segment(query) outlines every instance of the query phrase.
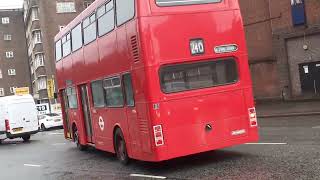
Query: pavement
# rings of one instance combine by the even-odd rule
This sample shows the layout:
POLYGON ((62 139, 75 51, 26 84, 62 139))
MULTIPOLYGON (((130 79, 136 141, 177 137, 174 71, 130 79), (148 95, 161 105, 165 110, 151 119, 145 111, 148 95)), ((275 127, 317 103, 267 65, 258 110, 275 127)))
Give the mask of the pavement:
POLYGON ((31 137, 30 143, 23 143, 22 140, 6 140, 0 147, 0 179, 49 180, 64 180, 75 179, 80 180, 109 179, 114 180, 131 179, 135 180, 146 179, 159 179, 164 178, 176 180, 194 180, 201 179, 210 180, 214 179, 219 180, 240 179, 238 180, 256 179, 260 180, 277 179, 292 180, 299 179, 320 179, 320 116, 302 116, 267 118, 263 118, 259 119, 260 143, 248 144, 213 151, 180 158, 160 163, 150 163, 133 160, 126 166, 121 165, 113 154, 108 153, 96 150, 92 148, 81 153, 75 146, 75 144, 64 139, 62 130, 57 130, 39 133, 31 137))
POLYGON ((256 104, 257 114, 259 118, 280 117, 301 116, 320 115, 320 101, 290 101, 286 102, 280 101, 272 101, 268 102, 260 102, 256 104))

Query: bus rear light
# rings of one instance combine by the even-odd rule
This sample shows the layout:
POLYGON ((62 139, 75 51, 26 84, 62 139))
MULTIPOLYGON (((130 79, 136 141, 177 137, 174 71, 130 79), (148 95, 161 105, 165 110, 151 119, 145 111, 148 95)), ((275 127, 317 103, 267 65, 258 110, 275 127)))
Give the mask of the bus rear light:
POLYGON ((9 120, 5 120, 5 126, 6 132, 10 132, 10 127, 9 120))
POLYGON ((155 144, 156 146, 160 146, 164 145, 164 139, 162 130, 162 126, 160 125, 155 125, 157 126, 153 126, 154 134, 155 144))
POLYGON ((249 114, 250 126, 252 127, 256 127, 258 125, 257 120, 257 116, 255 108, 250 108, 249 110, 248 108, 249 114))

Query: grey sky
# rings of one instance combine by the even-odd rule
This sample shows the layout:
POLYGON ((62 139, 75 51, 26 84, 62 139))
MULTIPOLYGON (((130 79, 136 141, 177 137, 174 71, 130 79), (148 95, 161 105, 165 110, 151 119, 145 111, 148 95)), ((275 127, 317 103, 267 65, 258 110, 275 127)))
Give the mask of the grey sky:
POLYGON ((23 4, 23 0, 0 0, 0 9, 8 9, 17 8, 21 8, 23 4))

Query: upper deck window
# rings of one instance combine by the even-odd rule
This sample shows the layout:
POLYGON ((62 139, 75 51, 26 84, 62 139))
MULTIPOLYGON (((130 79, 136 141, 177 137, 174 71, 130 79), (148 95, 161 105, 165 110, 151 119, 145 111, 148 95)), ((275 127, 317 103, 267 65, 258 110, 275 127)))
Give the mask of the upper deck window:
POLYGON ((117 25, 120 26, 133 18, 135 14, 135 0, 116 0, 116 13, 117 25))
POLYGON ((114 4, 113 0, 111 0, 111 1, 104 5, 99 8, 98 8, 97 12, 98 24, 98 32, 99 36, 106 34, 114 29, 115 23, 114 14, 114 4))
POLYGON ((160 76, 162 91, 166 93, 171 93, 192 90, 226 85, 236 83, 238 80, 238 74, 236 62, 234 59, 225 59, 223 60, 209 61, 196 63, 167 66, 162 68, 160 72, 160 76))
POLYGON ((61 45, 61 40, 60 40, 56 42, 55 47, 55 53, 56 61, 59 61, 62 57, 62 51, 61 47, 62 43, 61 45))
POLYGON ((62 46, 63 52, 62 50, 63 54, 63 58, 64 57, 68 56, 71 52, 71 40, 70 33, 68 34, 62 38, 62 46))
POLYGON ((86 18, 83 22, 83 32, 84 40, 84 44, 88 44, 96 39, 97 35, 96 22, 96 14, 92 14, 91 16, 86 18))
POLYGON ((72 50, 73 52, 81 48, 83 43, 82 35, 81 24, 77 25, 74 29, 73 28, 71 32, 72 36, 72 50))
POLYGON ((175 6, 188 5, 205 4, 214 3, 218 3, 222 1, 223 0, 156 0, 156 4, 159 6, 165 7, 168 6, 175 6))

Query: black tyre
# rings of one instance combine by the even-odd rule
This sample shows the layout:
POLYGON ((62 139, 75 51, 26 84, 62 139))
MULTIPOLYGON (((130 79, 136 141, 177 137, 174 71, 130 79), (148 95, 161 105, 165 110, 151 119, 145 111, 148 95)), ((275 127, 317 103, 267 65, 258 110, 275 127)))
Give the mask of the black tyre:
POLYGON ((123 134, 120 129, 115 130, 114 139, 115 150, 117 157, 120 162, 125 165, 129 163, 129 157, 127 152, 126 143, 123 134))
POLYGON ((87 146, 80 144, 79 135, 78 130, 75 130, 74 135, 74 141, 76 144, 77 148, 81 151, 85 151, 87 148, 87 146))
POLYGON ((44 124, 41 124, 41 131, 46 131, 47 130, 44 124))
POLYGON ((25 142, 29 142, 31 137, 30 135, 26 135, 22 137, 23 141, 25 142))

